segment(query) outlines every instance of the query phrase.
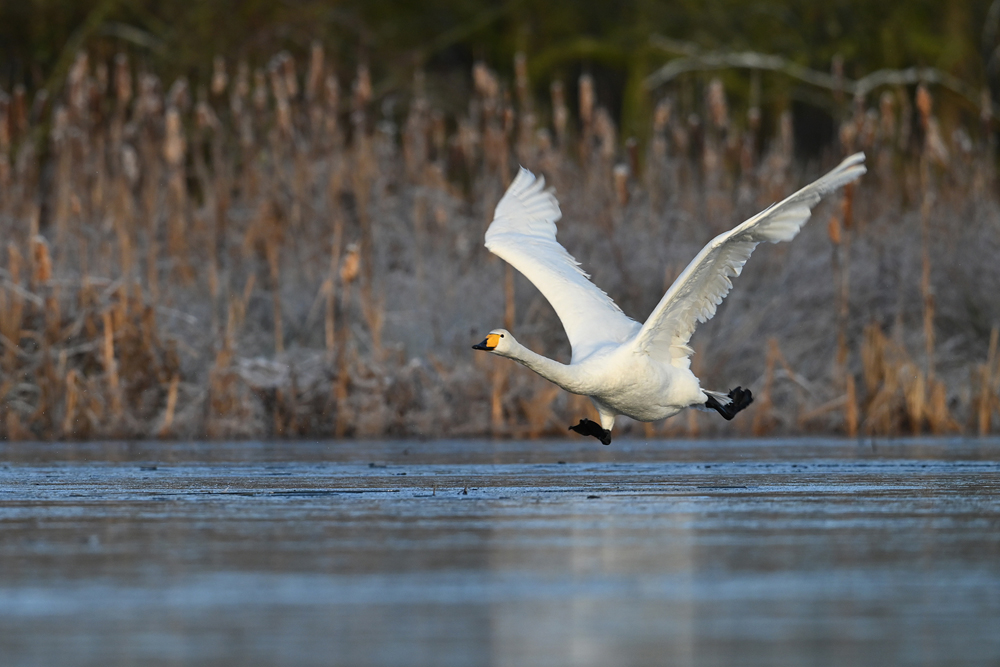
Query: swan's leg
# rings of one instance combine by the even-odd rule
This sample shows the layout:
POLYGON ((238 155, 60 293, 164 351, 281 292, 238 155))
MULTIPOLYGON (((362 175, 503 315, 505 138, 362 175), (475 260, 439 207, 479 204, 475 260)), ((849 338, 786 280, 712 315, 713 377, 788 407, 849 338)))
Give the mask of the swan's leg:
POLYGON ((705 401, 705 407, 714 409, 727 420, 731 420, 736 414, 750 405, 753 401, 751 390, 738 387, 729 392, 727 396, 730 400, 725 404, 719 402, 714 395, 716 392, 707 393, 709 398, 705 401))
POLYGON ((579 424, 569 427, 569 429, 585 436, 592 436, 600 440, 603 445, 610 445, 611 441, 611 430, 605 429, 597 423, 591 420, 585 418, 580 420, 579 424))

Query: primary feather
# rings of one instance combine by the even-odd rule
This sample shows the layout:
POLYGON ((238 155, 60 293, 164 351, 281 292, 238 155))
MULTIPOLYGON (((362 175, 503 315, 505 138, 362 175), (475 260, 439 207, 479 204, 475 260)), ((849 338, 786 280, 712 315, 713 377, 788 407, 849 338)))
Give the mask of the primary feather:
POLYGON ((811 210, 824 195, 856 179, 866 172, 863 153, 857 153, 847 158, 828 174, 709 242, 677 278, 652 312, 636 337, 636 350, 677 365, 688 366, 691 350, 688 344, 697 324, 710 320, 732 286, 732 278, 739 276, 745 263, 759 243, 765 241, 776 243, 793 239, 811 215, 811 210))
POLYGON ((554 308, 568 336, 574 361, 581 359, 608 343, 620 344, 632 337, 639 328, 639 324, 626 316, 607 294, 594 285, 578 263, 556 239, 556 222, 562 217, 559 205, 552 192, 544 188, 544 178, 535 176, 523 167, 495 209, 495 216, 485 235, 485 245, 493 253, 511 264, 534 284, 554 308))

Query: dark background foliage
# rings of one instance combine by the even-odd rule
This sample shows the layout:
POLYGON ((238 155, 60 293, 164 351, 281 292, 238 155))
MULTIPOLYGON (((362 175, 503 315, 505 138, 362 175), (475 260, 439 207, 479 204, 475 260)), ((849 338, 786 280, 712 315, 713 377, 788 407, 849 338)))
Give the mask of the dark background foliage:
MULTIPOLYGON (((0 3, 0 87, 9 91, 15 84, 57 90, 77 50, 84 48, 98 58, 124 50, 136 61, 169 81, 184 74, 194 86, 207 84, 214 54, 261 65, 282 48, 304 58, 313 40, 319 40, 347 76, 361 59, 371 64, 377 101, 407 94, 414 69, 426 70, 429 90, 443 106, 461 107, 468 96, 468 73, 474 60, 481 59, 509 78, 515 51, 527 53, 533 84, 543 90, 553 78, 574 82, 582 70, 594 75, 598 96, 628 130, 647 125, 649 109, 639 83, 669 56, 649 42, 652 34, 682 40, 705 50, 751 50, 784 56, 794 62, 826 72, 835 56, 843 58, 846 76, 856 78, 882 68, 933 66, 979 88, 992 82, 994 100, 1000 98, 996 64, 998 3, 987 0, 911 0, 875 3, 864 0, 837 0, 819 3, 808 0, 618 1, 512 0, 491 3, 474 0, 427 0, 417 3, 399 0, 283 1, 261 0, 170 3, 148 0, 29 0, 0 3)), ((801 85, 767 85, 763 108, 787 106, 798 97, 815 102, 801 85)), ((958 119, 965 105, 946 98, 939 102, 943 123, 958 119)))

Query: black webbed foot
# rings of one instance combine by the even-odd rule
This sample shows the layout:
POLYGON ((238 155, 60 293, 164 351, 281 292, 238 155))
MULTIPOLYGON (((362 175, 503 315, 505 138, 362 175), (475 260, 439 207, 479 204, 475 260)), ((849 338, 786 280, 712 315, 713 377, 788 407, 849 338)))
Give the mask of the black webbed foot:
POLYGON ((610 445, 611 441, 611 431, 603 428, 597 423, 588 419, 581 419, 578 425, 568 427, 569 429, 585 436, 592 436, 600 440, 603 445, 610 445))
POLYGON ((727 393, 730 400, 727 404, 723 405, 710 394, 705 404, 706 407, 714 409, 727 420, 731 420, 738 413, 750 405, 753 401, 751 390, 738 387, 727 393))

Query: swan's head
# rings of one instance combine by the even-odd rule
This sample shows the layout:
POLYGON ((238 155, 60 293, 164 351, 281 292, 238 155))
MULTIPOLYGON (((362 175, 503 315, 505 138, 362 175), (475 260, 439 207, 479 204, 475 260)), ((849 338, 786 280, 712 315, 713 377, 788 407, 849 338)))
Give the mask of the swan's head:
POLYGON ((472 346, 474 349, 488 351, 501 356, 509 356, 517 342, 510 333, 510 332, 504 329, 495 329, 489 333, 485 339, 480 343, 472 346))

